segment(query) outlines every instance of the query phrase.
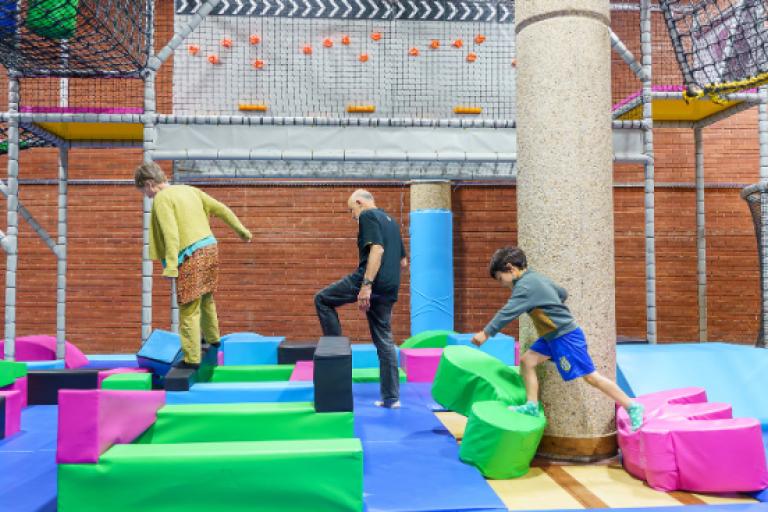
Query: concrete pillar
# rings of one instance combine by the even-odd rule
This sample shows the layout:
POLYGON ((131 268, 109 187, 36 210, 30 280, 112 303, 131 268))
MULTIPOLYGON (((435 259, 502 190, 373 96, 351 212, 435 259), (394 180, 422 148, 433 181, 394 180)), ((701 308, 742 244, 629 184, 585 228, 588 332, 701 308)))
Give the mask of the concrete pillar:
POLYGON ((453 248, 452 233, 451 186, 449 181, 413 181, 410 187, 410 251, 411 261, 410 270, 411 336, 427 330, 453 330, 454 322, 453 248))
MULTIPOLYGON (((518 152, 517 174, 518 243, 528 255, 530 267, 547 275, 570 292, 567 304, 585 333, 597 370, 609 378, 615 379, 615 299, 610 60, 609 0, 517 0, 516 7, 517 58, 518 152)), ((570 460, 594 460, 616 453, 614 403, 582 381, 563 383, 553 364, 544 364, 540 370, 541 396, 549 422, 539 450, 541 455, 570 460)), ((535 340, 536 334, 528 319, 521 322, 520 337, 525 349, 535 340)))

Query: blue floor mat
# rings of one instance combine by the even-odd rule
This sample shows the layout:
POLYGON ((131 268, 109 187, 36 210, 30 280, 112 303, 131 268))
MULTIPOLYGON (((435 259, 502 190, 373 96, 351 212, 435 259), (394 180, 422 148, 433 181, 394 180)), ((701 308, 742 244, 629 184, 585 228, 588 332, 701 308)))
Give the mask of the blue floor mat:
POLYGON ((476 469, 459 461, 458 456, 459 447, 451 436, 433 436, 395 442, 364 442, 364 497, 368 512, 415 512, 507 510, 503 503, 476 469))
POLYGON ((475 468, 461 462, 458 457, 459 445, 431 411, 432 396, 426 392, 432 385, 405 383, 401 384, 401 408, 391 410, 375 407, 372 402, 379 398, 378 384, 353 384, 355 399, 355 429, 362 442, 364 451, 364 496, 367 512, 395 512, 496 511, 507 510, 503 503, 475 468))
POLYGON ((22 432, 0 442, 0 511, 19 512, 52 512, 56 510, 57 476, 55 459, 56 453, 57 406, 31 406, 22 411, 22 432))

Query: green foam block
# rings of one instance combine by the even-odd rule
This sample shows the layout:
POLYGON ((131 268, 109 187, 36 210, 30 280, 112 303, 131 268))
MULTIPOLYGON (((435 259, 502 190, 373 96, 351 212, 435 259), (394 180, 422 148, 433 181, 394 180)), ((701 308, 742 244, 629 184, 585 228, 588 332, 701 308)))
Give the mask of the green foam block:
POLYGON ((288 381, 294 369, 294 365, 239 365, 237 366, 218 366, 214 368, 211 382, 253 382, 276 381, 288 381))
POLYGON ((526 401, 525 388, 521 377, 513 368, 506 365, 499 359, 468 346, 447 346, 444 350, 433 382, 432 393, 433 398, 446 409, 457 412, 468 417, 473 403, 481 401, 496 400, 509 404, 520 405, 526 401))
POLYGON ((405 340, 400 346, 401 349, 412 348, 446 348, 448 335, 455 334, 455 331, 447 330, 430 330, 428 331, 424 331, 405 340))
POLYGON ((78 0, 30 0, 26 20, 26 26, 33 32, 40 36, 52 39, 67 39, 73 37, 77 28, 78 0))
POLYGON ((0 360, 0 386, 5 386, 12 385, 16 379, 26 376, 27 372, 27 365, 22 362, 16 362, 0 360))
POLYGON ((328 512, 361 511, 363 507, 363 471, 362 448, 359 439, 326 439, 307 441, 234 442, 228 443, 192 443, 157 445, 115 445, 102 455, 98 464, 62 464, 58 466, 58 512, 130 512, 156 510, 167 512, 210 512, 216 510, 231 512, 250 512, 257 510, 289 512, 328 512))
POLYGON ((220 441, 234 441, 299 440, 309 439, 354 438, 354 425, 353 412, 316 413, 312 403, 282 402, 278 403, 207 404, 193 405, 167 405, 158 411, 156 422, 134 442, 144 444, 157 444, 220 441))
MULTIPOLYGON (((352 373, 352 381, 356 383, 371 382, 380 382, 380 372, 379 368, 353 368, 352 373)), ((406 374, 402 368, 398 368, 399 382, 406 382, 406 374)))
POLYGON ((103 380, 101 386, 102 389, 118 390, 152 390, 152 377, 150 373, 124 373, 112 375, 103 380))
POLYGON ((529 471, 531 461, 535 455, 547 423, 542 410, 538 418, 508 410, 508 404, 498 401, 476 402, 472 407, 462 441, 459 456, 461 460, 477 467, 485 477, 495 479, 517 478, 524 475, 529 471))

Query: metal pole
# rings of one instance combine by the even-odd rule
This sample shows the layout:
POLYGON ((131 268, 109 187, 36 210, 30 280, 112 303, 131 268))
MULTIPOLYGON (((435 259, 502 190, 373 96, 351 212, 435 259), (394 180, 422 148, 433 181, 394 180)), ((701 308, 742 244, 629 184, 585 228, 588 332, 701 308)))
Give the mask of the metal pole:
POLYGON ((648 159, 644 164, 645 176, 645 230, 646 274, 646 310, 647 336, 648 342, 653 344, 657 343, 656 296, 655 241, 654 178, 653 141, 652 92, 652 39, 651 6, 650 0, 641 0, 640 5, 641 52, 644 78, 642 83, 644 130, 643 128, 644 153, 648 159))
POLYGON ((704 163, 703 138, 702 127, 694 128, 696 180, 696 215, 697 237, 697 288, 699 327, 699 342, 708 342, 707 319, 707 285, 706 262, 706 241, 704 163))
POLYGON ((6 233, 7 249, 5 304, 5 336, 4 353, 5 359, 11 361, 15 360, 16 314, 16 274, 18 258, 18 196, 19 144, 19 121, 17 115, 19 111, 20 91, 19 79, 16 73, 9 72, 8 85, 8 110, 9 116, 8 125, 7 156, 8 162, 7 229, 6 233))
MULTIPOLYGON (((761 245, 760 249, 761 261, 761 305, 762 309, 760 337, 757 341, 756 345, 764 348, 768 346, 768 192, 765 187, 761 191, 761 245)), ((768 184, 768 89, 764 86, 759 88, 759 92, 761 99, 758 109, 759 145, 760 163, 760 184, 768 184)))
POLYGON ((57 262, 57 302, 56 325, 56 359, 64 359, 66 348, 65 344, 66 336, 66 290, 67 256, 68 198, 68 147, 61 147, 59 151, 58 204, 58 221, 57 262))
MULTIPOLYGON (((143 236, 142 259, 142 319, 141 338, 143 344, 151 334, 152 326, 152 309, 153 265, 149 255, 149 231, 152 200, 143 195, 143 236)), ((155 72, 149 72, 144 78, 144 110, 146 115, 144 125, 144 141, 143 162, 152 162, 152 152, 154 148, 155 130, 153 119, 155 111, 155 72)))

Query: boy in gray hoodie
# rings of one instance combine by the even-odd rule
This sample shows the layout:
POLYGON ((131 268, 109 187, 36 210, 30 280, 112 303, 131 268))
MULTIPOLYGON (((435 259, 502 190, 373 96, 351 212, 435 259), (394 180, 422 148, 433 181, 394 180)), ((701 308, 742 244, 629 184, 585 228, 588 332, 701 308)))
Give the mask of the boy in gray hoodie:
POLYGON ((516 247, 509 246, 497 250, 492 257, 489 267, 490 276, 502 285, 511 289, 512 294, 506 305, 501 308, 483 330, 473 335, 472 342, 478 346, 497 333, 506 325, 526 312, 531 317, 539 337, 521 357, 520 372, 526 385, 527 404, 509 407, 518 412, 534 416, 539 415, 538 382, 535 367, 551 358, 564 381, 580 378, 601 391, 626 409, 630 417, 633 431, 639 429, 643 421, 643 405, 634 401, 612 381, 597 372, 588 351, 584 333, 574 320, 565 302, 568 292, 545 276, 527 268, 527 259, 523 251, 516 247))

